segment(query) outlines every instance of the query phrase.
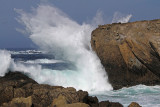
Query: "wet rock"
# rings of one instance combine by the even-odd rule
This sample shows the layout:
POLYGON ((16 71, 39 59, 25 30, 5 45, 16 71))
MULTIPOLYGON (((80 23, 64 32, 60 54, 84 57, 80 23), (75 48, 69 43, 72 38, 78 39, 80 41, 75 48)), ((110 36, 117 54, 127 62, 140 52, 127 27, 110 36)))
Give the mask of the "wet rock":
POLYGON ((21 97, 27 97, 26 94, 25 90, 26 92, 26 90, 22 88, 25 85, 30 83, 31 84, 37 84, 37 82, 25 75, 19 72, 7 72, 5 76, 0 78, 0 96, 1 94, 0 99, 0 105, 4 103, 4 102, 8 102, 12 100, 12 98, 21 97))
POLYGON ((99 106, 99 102, 97 98, 98 97, 94 97, 88 96, 87 104, 88 104, 92 107, 98 107, 99 106))
POLYGON ((140 84, 151 85, 156 85, 160 84, 160 30, 160 18, 159 20, 145 21, 140 21, 129 23, 120 23, 122 24, 117 23, 105 25, 100 26, 92 32, 91 43, 93 49, 97 54, 101 61, 108 75, 109 81, 112 85, 114 89, 119 89, 123 87, 126 87, 140 84), (110 29, 106 29, 104 28, 109 28, 110 29))
POLYGON ((80 90, 78 91, 76 91, 76 89, 72 87, 65 88, 61 86, 52 86, 44 84, 39 84, 24 74, 19 72, 10 72, 5 75, 5 76, 0 78, 0 106, 5 107, 51 107, 90 107, 104 107, 102 106, 111 107, 115 106, 117 107, 121 107, 120 104, 107 101, 108 102, 99 102, 97 98, 97 97, 88 96, 88 92, 80 90))
POLYGON ((77 92, 77 93, 79 97, 79 102, 83 102, 87 103, 88 99, 89 95, 88 97, 88 92, 80 90, 77 92))
POLYGON ((137 103, 136 102, 132 102, 128 107, 143 107, 141 106, 137 103))
POLYGON ((117 102, 111 102, 107 101, 103 101, 99 103, 99 107, 123 107, 123 105, 117 102))
MULTIPOLYGON (((32 105, 34 105, 34 107, 46 107, 50 106, 54 99, 57 99, 60 95, 61 96, 65 97, 65 100, 67 104, 66 106, 69 107, 75 106, 75 105, 80 107, 81 106, 88 106, 87 104, 88 104, 92 105, 93 102, 94 104, 94 98, 88 96, 88 92, 80 90, 78 91, 76 91, 76 89, 72 87, 65 88, 61 86, 52 86, 44 84, 39 84, 30 78, 25 74, 18 72, 8 72, 5 76, 0 78, 0 95, 1 93, 0 100, 0 105, 6 103, 9 105, 13 105, 13 106, 17 104, 14 99, 15 98, 21 99, 22 98, 26 98, 30 96, 32 100, 32 105), (13 103, 8 103, 11 101, 13 103), (12 104, 15 102, 16 104, 12 104)), ((96 103, 98 103, 98 99, 97 98, 96 103)), ((24 105, 21 103, 17 105, 24 105)), ((61 97, 60 97, 60 101, 61 101, 61 97)))

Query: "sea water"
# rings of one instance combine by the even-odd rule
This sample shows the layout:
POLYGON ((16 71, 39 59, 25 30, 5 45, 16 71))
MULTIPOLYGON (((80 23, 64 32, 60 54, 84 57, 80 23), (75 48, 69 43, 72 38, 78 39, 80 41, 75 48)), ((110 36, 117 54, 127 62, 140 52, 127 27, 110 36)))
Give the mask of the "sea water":
MULTIPOLYGON (((9 49, 7 50, 0 50, 0 59, 4 61, 3 62, 0 67, 1 67, 1 76, 3 76, 7 70, 18 71, 16 70, 26 73, 28 73, 30 77, 34 79, 39 83, 41 83, 53 85, 61 85, 65 87, 70 86, 74 86, 74 84, 78 84, 80 86, 85 86, 83 87, 78 87, 77 90, 80 89, 85 89, 84 87, 87 85, 80 85, 83 84, 87 84, 87 82, 81 83, 75 83, 77 82, 75 76, 76 69, 74 65, 70 62, 63 60, 56 60, 54 56, 52 54, 37 50, 38 49, 9 49), (67 78, 73 78, 73 80, 68 81, 67 78), (66 81, 67 79, 67 82, 63 82, 66 81)), ((160 105, 159 98, 160 100, 160 86, 152 86, 138 85, 133 87, 125 88, 125 87, 121 89, 117 90, 100 91, 96 90, 87 90, 91 96, 96 96, 99 100, 100 101, 104 101, 108 100, 114 102, 120 102, 125 107, 126 107, 132 102, 136 102, 140 104, 141 106, 146 107, 159 107, 160 105)), ((83 75, 81 78, 84 79, 83 75)), ((100 86, 103 87, 103 86, 104 85, 100 86)))

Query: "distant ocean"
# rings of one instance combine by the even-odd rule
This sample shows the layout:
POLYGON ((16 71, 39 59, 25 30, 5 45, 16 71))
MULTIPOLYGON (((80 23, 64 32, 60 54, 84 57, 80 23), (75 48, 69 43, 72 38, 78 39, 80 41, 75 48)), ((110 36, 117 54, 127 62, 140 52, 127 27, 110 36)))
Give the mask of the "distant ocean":
MULTIPOLYGON (((87 81, 85 82, 80 82, 75 79, 81 79, 79 78, 86 80, 85 77, 81 73, 77 71, 75 66, 73 63, 63 60, 56 60, 54 55, 52 54, 41 51, 34 49, 9 49, 5 51, 1 50, 0 51, 0 59, 3 64, 0 66, 3 71, 4 67, 9 67, 5 69, 16 70, 29 74, 28 75, 39 83, 43 83, 53 85, 61 85, 66 87, 69 86, 76 86, 77 89, 88 89, 87 86, 90 85, 87 81), (75 78, 76 74, 80 77, 75 78), (8 62, 11 63, 7 66, 8 62)), ((90 95, 99 97, 98 98, 100 102, 101 101, 107 100, 115 102, 119 102, 125 106, 126 107, 132 102, 138 102, 141 106, 146 107, 159 107, 160 105, 160 86, 153 86, 137 85, 139 86, 135 86, 128 88, 124 88, 119 90, 99 91, 98 88, 94 90, 88 90, 90 95)), ((86 72, 86 76, 90 75, 86 72)), ((90 78, 86 79, 90 82, 90 78)), ((3 75, 2 73, 1 71, 1 75, 3 75)), ((103 87, 103 85, 100 86, 103 87)))

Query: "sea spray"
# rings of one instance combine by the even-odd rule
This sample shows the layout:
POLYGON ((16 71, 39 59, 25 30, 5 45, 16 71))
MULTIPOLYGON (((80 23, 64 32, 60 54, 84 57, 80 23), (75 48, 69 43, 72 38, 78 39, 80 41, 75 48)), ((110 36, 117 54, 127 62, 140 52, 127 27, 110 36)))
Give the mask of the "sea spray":
MULTIPOLYGON (((112 86, 108 82, 108 78, 106 72, 101 64, 99 59, 93 51, 92 51, 90 43, 92 30, 96 28, 95 24, 102 24, 104 21, 102 17, 102 12, 98 11, 96 16, 91 23, 93 24, 82 23, 84 24, 79 24, 75 21, 68 17, 67 15, 57 8, 49 5, 39 5, 36 9, 32 9, 32 13, 27 13, 21 10, 14 9, 21 15, 16 19, 24 25, 26 30, 29 34, 29 38, 42 50, 46 52, 51 53, 55 56, 55 59, 62 60, 73 64, 75 68, 71 69, 61 70, 45 69, 41 68, 41 66, 37 64, 38 69, 36 70, 33 65, 27 68, 31 68, 25 72, 29 72, 34 79, 40 83, 47 83, 53 85, 60 85, 65 87, 69 87, 71 86, 77 89, 82 89, 90 92, 101 91, 105 91, 112 90, 112 86), (33 69, 32 71, 29 70, 33 69)), ((126 22, 131 18, 128 16, 123 18, 122 22, 126 22)), ((20 64, 16 64, 13 68, 21 68, 16 65, 26 68, 20 64)))
POLYGON ((126 23, 131 19, 132 15, 133 14, 130 14, 126 15, 119 12, 115 12, 113 16, 112 23, 126 23))
MULTIPOLYGON (((17 10, 20 14, 19 21, 26 26, 26 31, 28 31, 29 32, 31 40, 44 51, 54 54, 55 58, 61 60, 68 61, 74 64, 76 68, 75 70, 67 70, 59 71, 46 69, 41 71, 45 72, 44 74, 46 78, 51 78, 47 80, 53 85, 61 85, 66 87, 71 86, 76 88, 77 89, 82 89, 88 91, 103 91, 110 90, 112 89, 111 85, 107 82, 107 76, 105 71, 98 58, 94 52, 92 50, 90 44, 91 32, 94 28, 92 25, 84 23, 81 25, 71 19, 64 13, 60 10, 55 7, 54 7, 47 5, 39 5, 36 10, 35 8, 32 13, 28 13, 18 10, 17 10)), ((30 72, 31 76, 32 75, 36 72, 30 72)))
MULTIPOLYGON (((119 90, 103 91, 105 92, 99 91, 90 92, 90 95, 97 96, 97 99, 98 97, 99 101, 108 100, 114 102, 120 102, 124 107, 128 107, 128 105, 132 102, 136 102, 140 104, 141 106, 146 107, 150 106, 155 107, 159 107, 160 105, 159 101, 160 95, 160 86, 153 86, 137 85, 139 86, 135 86, 127 88, 123 88, 119 90)), ((0 54, 2 56, 12 56, 13 59, 7 57, 12 60, 7 60, 11 63, 9 64, 5 63, 8 65, 10 65, 9 68, 12 68, 12 72, 13 71, 17 70, 25 73, 26 74, 33 72, 32 75, 28 75, 30 76, 34 79, 40 83, 44 83, 53 84, 54 79, 52 75, 53 75, 53 71, 55 72, 55 71, 59 72, 59 73, 56 74, 57 77, 58 75, 64 84, 64 79, 62 75, 69 75, 64 71, 68 71, 66 70, 62 70, 61 75, 60 73, 59 70, 55 70, 52 71, 51 69, 43 69, 43 66, 37 64, 42 63, 46 63, 48 64, 48 61, 43 61, 43 59, 42 60, 42 62, 37 59, 38 60, 33 60, 32 64, 30 64, 30 60, 29 58, 27 62, 26 59, 19 59, 21 56, 26 57, 26 52, 28 56, 33 56, 31 55, 35 54, 35 56, 38 51, 31 54, 31 52, 28 52, 28 50, 24 51, 5 51, 5 54, 0 54), (13 57, 14 55, 18 55, 20 57, 13 57), (26 65, 27 63, 30 65, 26 65), (11 54, 11 55, 9 54, 10 52, 11 54), (25 65, 24 62, 23 61, 25 61, 25 65), (50 76, 48 75, 51 74, 50 76), (38 78, 35 77, 37 76, 38 78), (53 81, 48 81, 51 80, 53 81)), ((73 74, 74 72, 72 69, 69 73, 73 74)), ((49 59, 47 59, 52 61, 50 62, 51 64, 53 60, 49 59)), ((2 62, 6 61, 4 60, 0 60, 2 62)), ((70 75, 68 76, 72 76, 74 75, 70 75)), ((59 80, 57 83, 60 82, 59 80)), ((43 56, 41 57, 44 58, 43 56)), ((1 67, 0 69, 2 69, 1 67)), ((55 80, 57 80, 56 78, 55 80)), ((76 80, 76 77, 75 78, 76 80)))
POLYGON ((11 61, 11 56, 9 52, 4 50, 0 50, 0 76, 4 76, 4 75, 7 71, 10 65, 11 61))

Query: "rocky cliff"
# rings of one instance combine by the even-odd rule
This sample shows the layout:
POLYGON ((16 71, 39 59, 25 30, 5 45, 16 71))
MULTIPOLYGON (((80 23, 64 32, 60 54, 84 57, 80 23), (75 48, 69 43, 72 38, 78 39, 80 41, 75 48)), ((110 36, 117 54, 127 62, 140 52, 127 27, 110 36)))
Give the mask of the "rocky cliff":
POLYGON ((116 23, 104 25, 101 25, 96 29, 92 32, 91 43, 91 45, 93 49, 96 53, 100 59, 108 75, 109 81, 112 85, 114 89, 118 89, 124 87, 131 86, 139 84, 151 85, 160 84, 160 19, 158 20, 144 21, 140 21, 128 23, 116 23))

